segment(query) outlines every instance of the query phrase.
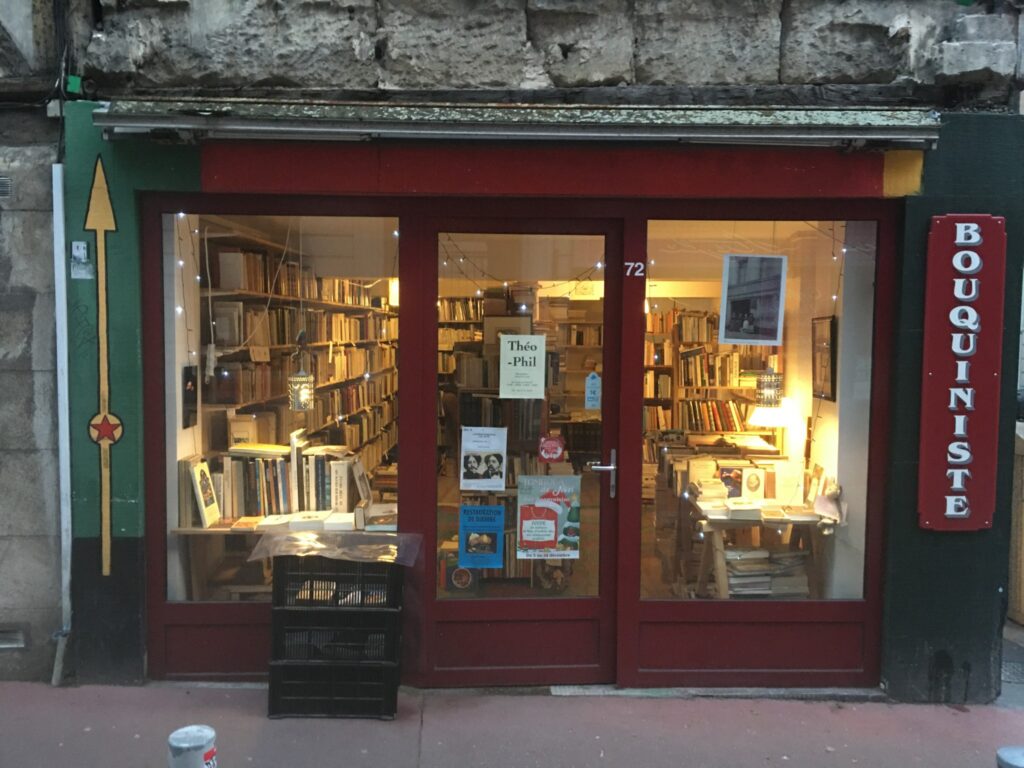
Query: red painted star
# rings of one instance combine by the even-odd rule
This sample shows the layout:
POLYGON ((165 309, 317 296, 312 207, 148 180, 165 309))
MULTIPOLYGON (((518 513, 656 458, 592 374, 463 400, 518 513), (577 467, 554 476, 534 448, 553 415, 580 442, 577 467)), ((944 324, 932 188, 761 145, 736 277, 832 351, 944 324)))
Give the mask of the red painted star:
POLYGON ((116 415, 104 413, 96 416, 89 424, 90 436, 94 442, 99 443, 105 440, 111 443, 117 442, 120 438, 122 430, 122 425, 120 420, 116 415))

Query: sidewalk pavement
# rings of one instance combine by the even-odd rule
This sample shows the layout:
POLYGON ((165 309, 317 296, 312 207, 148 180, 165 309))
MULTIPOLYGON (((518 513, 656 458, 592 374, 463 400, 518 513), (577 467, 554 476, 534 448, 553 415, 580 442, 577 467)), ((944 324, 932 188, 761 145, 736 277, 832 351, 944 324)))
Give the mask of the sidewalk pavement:
POLYGON ((962 707, 868 702, 746 698, 694 697, 683 692, 583 690, 587 695, 551 695, 549 690, 400 691, 398 716, 394 721, 301 719, 268 720, 266 687, 158 684, 136 687, 88 686, 57 689, 37 683, 0 683, 0 768, 75 766, 105 768, 166 768, 166 736, 180 726, 201 722, 217 729, 218 768, 360 768, 477 768, 604 766, 611 768, 746 768, 822 766, 962 768, 994 765, 998 747, 1024 743, 1024 694, 1016 689, 1012 698, 1022 704, 962 707))

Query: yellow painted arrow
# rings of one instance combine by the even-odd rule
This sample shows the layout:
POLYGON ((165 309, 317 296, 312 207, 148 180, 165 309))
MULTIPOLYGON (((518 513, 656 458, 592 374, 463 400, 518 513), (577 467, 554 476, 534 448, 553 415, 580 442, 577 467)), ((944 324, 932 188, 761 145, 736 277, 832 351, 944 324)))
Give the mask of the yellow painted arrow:
POLYGON ((95 232, 97 260, 96 280, 97 278, 99 401, 99 412, 90 419, 88 429, 90 437, 100 448, 102 575, 109 576, 111 572, 111 542, 112 534, 111 511, 111 478, 110 449, 123 435, 122 421, 110 411, 106 237, 107 233, 117 230, 116 222, 102 159, 97 157, 84 229, 95 232))

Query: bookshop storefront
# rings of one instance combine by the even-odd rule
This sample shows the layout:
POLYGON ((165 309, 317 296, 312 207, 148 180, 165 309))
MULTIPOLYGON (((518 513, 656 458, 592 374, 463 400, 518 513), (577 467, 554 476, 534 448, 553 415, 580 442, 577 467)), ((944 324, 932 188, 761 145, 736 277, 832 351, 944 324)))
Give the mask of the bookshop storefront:
MULTIPOLYGON (((304 122, 256 114, 221 119, 139 102, 71 110, 66 171, 67 240, 87 242, 70 264, 72 374, 84 377, 71 406, 88 428, 74 434, 76 602, 96 609, 85 622, 98 641, 79 650, 89 663, 111 666, 100 641, 118 628, 130 630, 117 641, 140 677, 189 679, 265 677, 270 650, 270 563, 248 557, 266 530, 397 530, 422 536, 419 558, 406 572, 401 679, 422 686, 569 684, 851 686, 908 685, 929 666, 889 671, 888 663, 944 632, 959 654, 981 654, 990 638, 956 623, 929 630, 934 616, 896 617, 933 557, 936 533, 917 527, 916 457, 920 424, 920 311, 928 217, 959 207, 939 172, 949 131, 926 112, 875 116, 855 126, 819 114, 819 125, 740 123, 713 137, 681 110, 601 134, 622 116, 577 109, 559 126, 525 114, 462 125, 457 116, 326 115, 304 122), (157 144, 151 129, 169 124, 198 142, 157 144), (308 142, 313 129, 339 141, 308 142)), ((1006 279, 1006 315, 1019 311, 1019 277, 1006 279)), ((1008 208, 974 203, 965 212, 1004 214, 1008 208)), ((996 547, 987 529, 973 545, 996 547)), ((1004 471, 996 494, 1009 494, 1004 471)))

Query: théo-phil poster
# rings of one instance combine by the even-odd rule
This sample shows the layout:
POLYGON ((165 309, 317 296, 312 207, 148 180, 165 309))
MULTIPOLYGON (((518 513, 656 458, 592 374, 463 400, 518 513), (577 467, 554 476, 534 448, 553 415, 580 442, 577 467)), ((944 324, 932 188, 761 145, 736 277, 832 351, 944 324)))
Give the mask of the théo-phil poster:
POLYGON ((462 568, 501 568, 503 564, 504 534, 504 507, 500 505, 486 506, 460 505, 458 565, 462 568))
POLYGON ((517 559, 578 559, 580 555, 580 477, 573 475, 553 475, 549 476, 519 476, 518 486, 517 559))

